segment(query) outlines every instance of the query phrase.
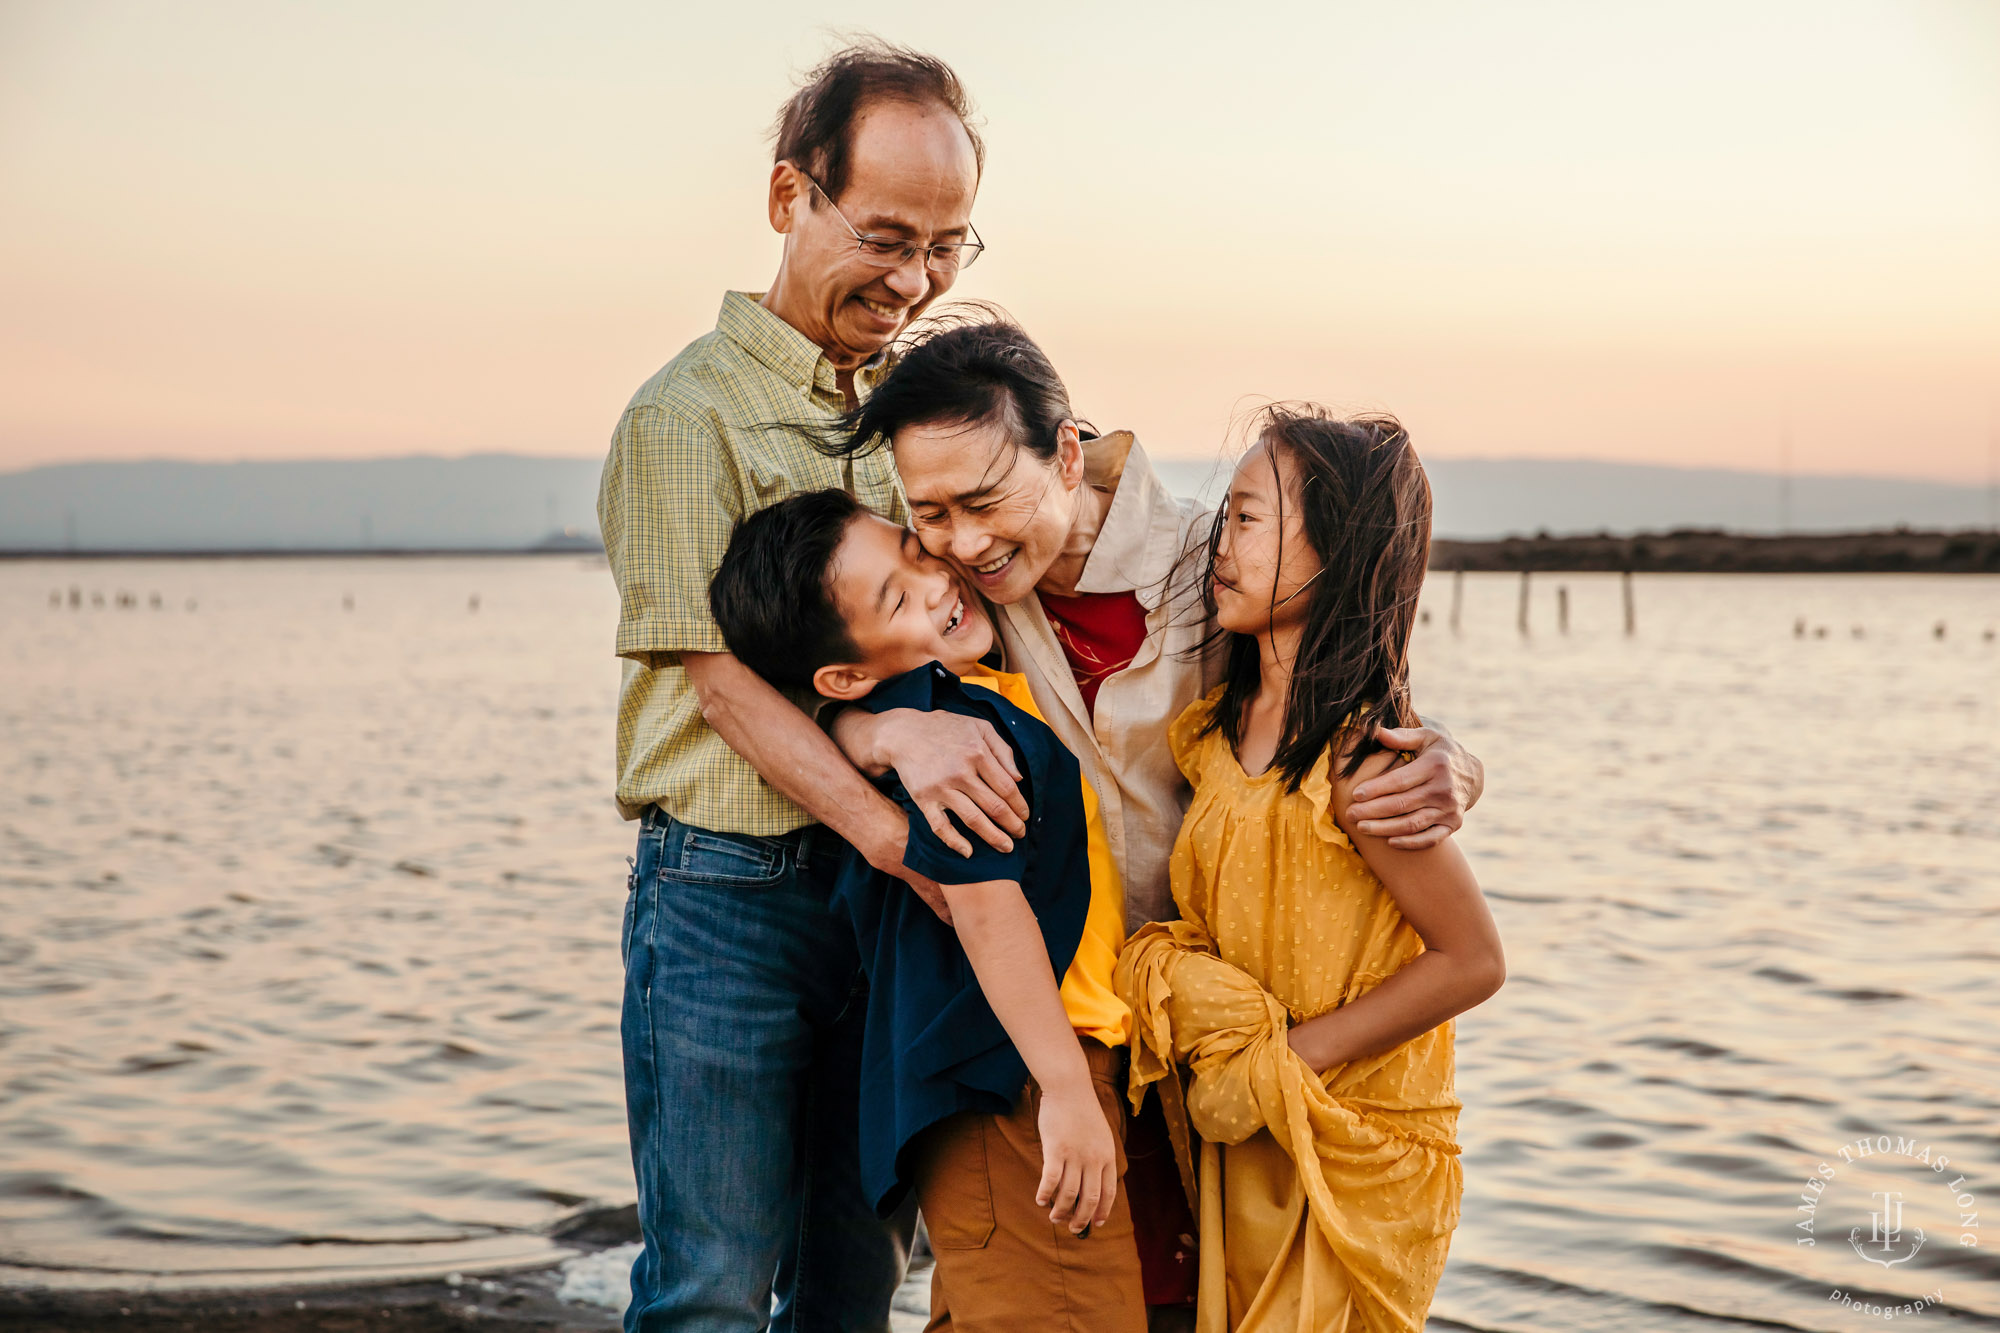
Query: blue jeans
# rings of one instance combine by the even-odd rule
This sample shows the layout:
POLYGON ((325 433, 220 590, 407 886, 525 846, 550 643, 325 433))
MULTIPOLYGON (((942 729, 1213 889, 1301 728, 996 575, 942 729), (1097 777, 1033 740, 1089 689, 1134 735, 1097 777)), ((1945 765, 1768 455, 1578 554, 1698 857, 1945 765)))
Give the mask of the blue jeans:
POLYGON ((672 820, 653 807, 642 820, 621 941, 626 971, 621 1025, 628 1115, 644 1248, 633 1269, 627 1333, 728 1333, 772 1327, 790 1333, 887 1333, 890 1301, 907 1265, 911 1219, 878 1220, 862 1194, 858 1162, 858 1086, 865 987, 850 924, 829 912, 828 899, 846 846, 822 826, 775 838, 711 832, 672 820))

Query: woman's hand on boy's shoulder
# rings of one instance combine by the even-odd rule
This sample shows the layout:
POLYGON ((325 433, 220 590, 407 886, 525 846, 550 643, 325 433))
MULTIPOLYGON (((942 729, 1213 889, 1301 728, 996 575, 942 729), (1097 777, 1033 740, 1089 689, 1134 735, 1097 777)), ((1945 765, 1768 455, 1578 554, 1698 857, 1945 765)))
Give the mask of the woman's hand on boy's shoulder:
POLYGON ((1347 814, 1354 828, 1367 836, 1385 839, 1396 850, 1417 851, 1437 845, 1463 825, 1465 812, 1478 800, 1484 785, 1484 765, 1441 727, 1428 723, 1414 728, 1377 727, 1376 738, 1389 749, 1413 755, 1407 762, 1393 765, 1355 784, 1347 814))

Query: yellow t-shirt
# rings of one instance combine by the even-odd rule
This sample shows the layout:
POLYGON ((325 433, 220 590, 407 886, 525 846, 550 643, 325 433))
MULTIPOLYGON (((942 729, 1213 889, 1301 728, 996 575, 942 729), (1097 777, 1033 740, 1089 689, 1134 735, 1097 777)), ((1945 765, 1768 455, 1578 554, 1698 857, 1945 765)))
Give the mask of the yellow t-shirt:
MULTIPOLYGON (((1075 1031, 1112 1047, 1125 1046, 1132 1032, 1132 1011, 1113 989, 1113 973, 1125 940, 1122 885, 1111 852, 1096 793, 1086 777, 1081 783, 1086 824, 1091 896, 1082 938, 1058 992, 1075 1031)), ((964 683, 986 687, 1039 720, 1046 720, 1033 700, 1026 677, 1017 673, 979 671, 960 678, 964 683)))

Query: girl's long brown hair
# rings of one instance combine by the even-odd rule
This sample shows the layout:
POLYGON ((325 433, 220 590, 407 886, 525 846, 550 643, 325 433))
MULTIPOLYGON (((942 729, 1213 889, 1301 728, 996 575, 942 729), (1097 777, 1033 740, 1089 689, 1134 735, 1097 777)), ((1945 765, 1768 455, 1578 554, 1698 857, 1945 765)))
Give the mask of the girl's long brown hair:
MULTIPOLYGON (((1428 560, 1433 499, 1426 476, 1404 428, 1390 415, 1370 415, 1341 419, 1312 404, 1279 404, 1260 412, 1254 437, 1288 460, 1296 482, 1289 497, 1280 485, 1280 528, 1285 505, 1297 504, 1304 535, 1324 566, 1303 594, 1309 600, 1286 705, 1284 732, 1272 763, 1293 791, 1330 747, 1347 752, 1340 773, 1350 777, 1381 744, 1373 738, 1376 725, 1409 726, 1417 720, 1408 689, 1408 652, 1416 606, 1428 560)), ((1227 640, 1224 691, 1207 727, 1237 746, 1244 710, 1261 685, 1260 656, 1256 637, 1218 629, 1208 643, 1227 640)), ((1213 620, 1215 556, 1228 508, 1219 509, 1207 549, 1202 586, 1205 612, 1213 620)))

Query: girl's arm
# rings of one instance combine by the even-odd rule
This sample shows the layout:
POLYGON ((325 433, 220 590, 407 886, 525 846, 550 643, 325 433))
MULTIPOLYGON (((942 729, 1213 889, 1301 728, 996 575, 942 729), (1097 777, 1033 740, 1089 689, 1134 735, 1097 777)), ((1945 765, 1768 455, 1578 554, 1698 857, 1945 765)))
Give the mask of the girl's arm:
POLYGON ((1388 769, 1398 758, 1392 752, 1372 755, 1352 778, 1336 780, 1333 793, 1334 818, 1424 942, 1426 950, 1377 987, 1348 1004, 1290 1028, 1290 1047, 1317 1072, 1394 1048, 1484 1001, 1499 989, 1505 978, 1505 961, 1498 932, 1476 880, 1454 840, 1447 840, 1417 851, 1398 850, 1389 840, 1360 833, 1350 814, 1354 788, 1388 769))

